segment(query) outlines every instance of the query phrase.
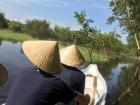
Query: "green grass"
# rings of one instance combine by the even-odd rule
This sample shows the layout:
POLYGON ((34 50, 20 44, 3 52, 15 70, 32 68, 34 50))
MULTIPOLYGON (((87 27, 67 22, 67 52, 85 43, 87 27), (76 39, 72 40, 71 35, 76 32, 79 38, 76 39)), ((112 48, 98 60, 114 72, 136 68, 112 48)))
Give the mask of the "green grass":
MULTIPOLYGON (((36 39, 31 37, 30 35, 22 33, 17 33, 7 30, 0 30, 0 40, 16 41, 20 41, 31 40, 36 40, 36 39)), ((94 52, 92 55, 93 62, 106 62, 110 60, 110 57, 109 56, 101 55, 103 54, 98 54, 94 52)), ((88 50, 84 47, 79 47, 80 51, 83 55, 87 62, 88 60, 89 62, 88 50)), ((59 41, 59 47, 62 48, 67 46, 71 44, 67 44, 69 43, 59 41)), ((48 39, 46 40, 50 40, 52 39, 48 39)))
MULTIPOLYGON (((93 52, 92 55, 92 59, 94 63, 100 62, 101 63, 108 62, 111 58, 109 56, 96 53, 97 52, 93 52)), ((88 53, 88 50, 84 47, 79 47, 80 51, 86 60, 86 61, 90 61, 88 53)))
POLYGON ((11 31, 5 30, 0 30, 0 39, 3 40, 17 41, 21 41, 30 40, 36 40, 33 38, 29 35, 21 33, 16 33, 11 31))

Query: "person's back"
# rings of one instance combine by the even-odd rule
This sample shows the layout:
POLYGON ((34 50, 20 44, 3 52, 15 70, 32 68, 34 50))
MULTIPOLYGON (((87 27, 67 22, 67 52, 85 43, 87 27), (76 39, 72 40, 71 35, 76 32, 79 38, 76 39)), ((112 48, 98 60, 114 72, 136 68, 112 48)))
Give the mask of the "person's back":
POLYGON ((74 90, 75 90, 81 93, 84 93, 85 81, 85 74, 78 69, 77 68, 68 66, 63 64, 62 67, 63 65, 63 70, 62 71, 57 77, 64 81, 68 86, 74 90))
POLYGON ((73 99, 76 95, 76 92, 74 95, 73 93, 62 81, 58 79, 54 76, 43 71, 37 71, 36 69, 30 68, 28 71, 26 68, 26 72, 22 73, 18 78, 15 83, 10 92, 7 99, 6 105, 53 105, 58 102, 62 101, 62 102, 66 103, 73 99), (70 93, 71 91, 72 93, 70 93))
MULTIPOLYGON (((78 69, 77 68, 68 66, 63 64, 62 67, 63 65, 62 69, 63 68, 62 72, 58 75, 56 76, 65 82, 68 86, 74 90, 79 92, 83 94, 84 94, 85 80, 85 76, 83 72, 82 72, 78 69)), ((77 103, 78 102, 72 101, 67 105, 77 105, 77 103)), ((62 103, 60 104, 60 103, 56 105, 62 105, 62 103)))

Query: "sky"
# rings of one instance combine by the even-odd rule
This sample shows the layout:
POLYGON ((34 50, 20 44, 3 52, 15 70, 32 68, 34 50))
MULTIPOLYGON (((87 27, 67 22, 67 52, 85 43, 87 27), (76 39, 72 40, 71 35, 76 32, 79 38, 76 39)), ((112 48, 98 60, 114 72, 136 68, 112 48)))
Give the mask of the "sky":
POLYGON ((106 24, 106 21, 109 16, 111 16, 111 11, 109 8, 109 1, 111 0, 1 0, 0 3, 0 10, 5 13, 6 18, 10 20, 14 20, 19 21, 24 23, 27 21, 25 20, 34 19, 45 19, 51 23, 51 27, 54 27, 52 26, 57 25, 65 27, 69 27, 74 30, 78 30, 80 27, 75 20, 73 16, 75 11, 80 11, 85 10, 88 18, 90 18, 94 20, 94 22, 93 26, 102 31, 103 32, 108 32, 116 30, 116 32, 122 36, 121 41, 122 39, 123 43, 126 43, 126 38, 127 34, 121 34, 123 33, 121 29, 121 28, 118 27, 117 23, 115 23, 111 25, 106 24))

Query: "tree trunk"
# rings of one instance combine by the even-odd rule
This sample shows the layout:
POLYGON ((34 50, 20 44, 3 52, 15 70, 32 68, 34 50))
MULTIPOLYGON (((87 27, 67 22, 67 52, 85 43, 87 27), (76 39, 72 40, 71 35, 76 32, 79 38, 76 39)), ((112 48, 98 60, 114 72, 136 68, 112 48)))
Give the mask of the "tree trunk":
POLYGON ((138 39, 137 34, 134 34, 134 36, 137 46, 138 51, 140 51, 140 45, 138 39))
POLYGON ((92 56, 92 49, 88 49, 89 55, 89 59, 90 61, 88 62, 93 63, 92 56))

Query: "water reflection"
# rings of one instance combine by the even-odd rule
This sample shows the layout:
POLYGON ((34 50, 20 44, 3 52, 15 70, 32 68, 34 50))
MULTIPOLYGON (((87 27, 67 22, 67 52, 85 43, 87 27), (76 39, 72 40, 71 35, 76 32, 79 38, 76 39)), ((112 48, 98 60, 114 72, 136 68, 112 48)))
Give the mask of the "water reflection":
MULTIPOLYGON (((107 76, 106 77, 107 82, 108 86, 108 89, 111 90, 115 89, 115 87, 117 87, 120 80, 120 74, 122 74, 123 70, 122 68, 127 68, 128 66, 128 64, 120 64, 120 62, 117 66, 112 69, 111 73, 107 76), (110 85, 111 83, 111 87, 110 85)), ((123 77, 122 76, 122 78, 123 78, 123 77)))
MULTIPOLYGON (((128 63, 127 64, 123 62, 124 63, 115 61, 114 62, 113 62, 110 63, 110 66, 106 65, 99 65, 101 66, 100 69, 102 68, 104 70, 101 70, 101 72, 106 80, 108 89, 107 101, 107 105, 111 105, 112 102, 117 99, 120 94, 122 94, 122 91, 123 93, 125 89, 129 86, 132 81, 133 83, 134 73, 135 69, 136 71, 136 65, 131 63, 126 62, 128 63), (114 63, 115 62, 115 64, 112 64, 114 63)), ((140 101, 138 99, 137 101, 135 97, 133 100, 133 102, 135 102, 139 103, 139 104, 136 105, 139 105, 140 104, 140 103, 140 101)), ((125 103, 125 104, 129 104, 130 105, 129 102, 130 101, 126 102, 125 103)), ((140 93, 139 95, 137 94, 135 95, 140 97, 140 93)), ((131 101, 130 103, 132 103, 131 101)), ((118 105, 120 105, 119 103, 118 105)))
MULTIPOLYGON (((8 40, 4 42, 10 42, 14 44, 14 43, 18 43, 18 41, 13 39, 6 39, 8 40)), ((0 38, 0 46, 1 44, 4 40, 5 39, 0 38)))

